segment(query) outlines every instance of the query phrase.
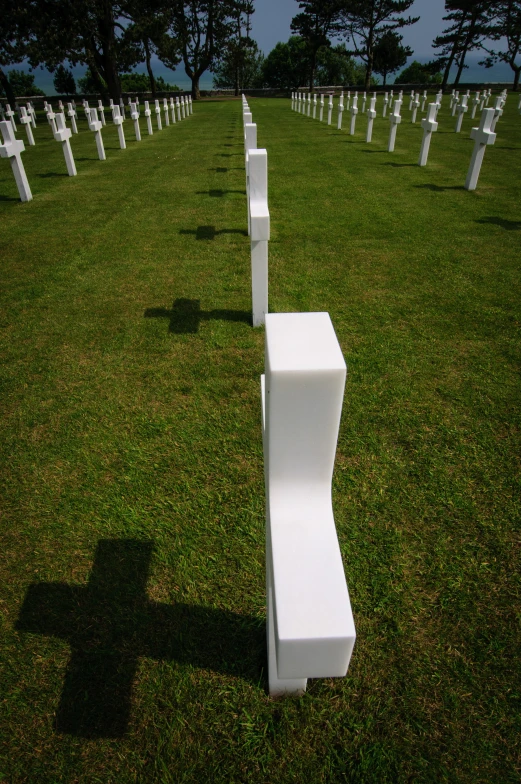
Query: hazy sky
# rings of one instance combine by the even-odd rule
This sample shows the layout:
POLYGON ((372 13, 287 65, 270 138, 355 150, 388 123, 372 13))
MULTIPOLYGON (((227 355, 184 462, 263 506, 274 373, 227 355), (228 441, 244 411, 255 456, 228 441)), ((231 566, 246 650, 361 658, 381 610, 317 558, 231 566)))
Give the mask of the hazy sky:
MULTIPOLYGON (((252 36, 257 42, 261 50, 266 54, 280 41, 286 41, 291 34, 290 27, 291 20, 299 11, 298 0, 254 0, 256 10, 252 17, 252 36)), ((444 0, 415 0, 406 16, 420 16, 420 21, 414 25, 401 31, 404 36, 404 43, 413 49, 415 57, 419 59, 428 59, 433 57, 433 51, 431 45, 433 38, 441 32, 445 23, 441 20, 445 13, 444 6, 444 0)))

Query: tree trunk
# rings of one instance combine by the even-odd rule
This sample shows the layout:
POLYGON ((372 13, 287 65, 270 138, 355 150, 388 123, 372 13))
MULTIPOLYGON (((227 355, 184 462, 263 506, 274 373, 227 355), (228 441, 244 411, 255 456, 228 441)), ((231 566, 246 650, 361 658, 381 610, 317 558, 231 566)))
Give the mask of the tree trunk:
POLYGON ((467 17, 466 12, 463 12, 456 38, 455 38, 450 56, 446 66, 441 86, 441 91, 444 92, 448 82, 451 67, 452 67, 457 52, 464 23, 467 17))
POLYGON ((116 42, 114 29, 113 6, 110 0, 103 0, 103 14, 99 21, 99 34, 101 41, 101 54, 102 70, 110 97, 116 102, 119 103, 121 96, 121 85, 119 77, 116 50, 116 42))
POLYGON ((521 66, 515 68, 511 66, 513 68, 514 72, 514 78, 513 89, 514 91, 518 91, 520 78, 521 70, 521 66))
POLYGON ((383 87, 387 86, 386 85, 386 82, 387 74, 388 73, 384 72, 383 77, 383 87))
POLYGON ((197 74, 192 75, 192 88, 191 92, 193 100, 197 100, 200 99, 199 78, 201 77, 197 74))
POLYGON ((143 42, 145 51, 146 61, 146 67, 148 72, 150 83, 152 96, 154 100, 156 96, 156 85, 154 75, 151 66, 151 57, 150 52, 149 43, 146 37, 143 42))
POLYGON ((13 89, 5 72, 0 67, 0 83, 3 88, 7 98, 7 102, 10 104, 12 109, 14 109, 16 98, 13 89))
POLYGON ((463 70, 466 53, 466 49, 461 52, 460 58, 458 62, 458 69, 456 77, 453 84, 454 87, 458 86, 463 70))

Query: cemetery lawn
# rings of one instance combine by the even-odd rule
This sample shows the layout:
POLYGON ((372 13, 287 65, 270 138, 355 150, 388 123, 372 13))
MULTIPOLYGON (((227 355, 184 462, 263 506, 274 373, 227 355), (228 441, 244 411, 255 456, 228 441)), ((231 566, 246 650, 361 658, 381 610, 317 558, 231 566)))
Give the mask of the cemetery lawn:
POLYGON ((196 102, 193 116, 148 138, 142 114, 142 143, 135 143, 131 120, 126 121, 127 150, 121 152, 113 124, 103 130, 107 160, 101 163, 80 107, 79 134, 71 139, 79 176, 67 178, 62 152, 42 116, 23 158, 35 200, 20 204, 9 164, 0 159, 1 520, 0 533, 0 782, 8 782, 212 782, 254 784, 358 782, 518 782, 521 774, 520 405, 521 120, 512 94, 485 158, 477 191, 462 189, 472 149, 470 111, 456 136, 446 96, 426 168, 416 167, 422 132, 404 104, 394 154, 386 153, 389 122, 381 118, 381 97, 371 145, 365 143, 366 118, 359 112, 355 137, 348 136, 349 112, 344 112, 344 131, 329 126, 291 111, 289 100, 251 99, 259 146, 268 149, 270 214, 270 311, 329 311, 347 362, 348 374, 332 501, 358 635, 347 678, 311 681, 303 699, 270 700, 266 692, 263 477, 259 380, 263 367, 264 330, 250 327, 250 281, 240 100, 196 102))

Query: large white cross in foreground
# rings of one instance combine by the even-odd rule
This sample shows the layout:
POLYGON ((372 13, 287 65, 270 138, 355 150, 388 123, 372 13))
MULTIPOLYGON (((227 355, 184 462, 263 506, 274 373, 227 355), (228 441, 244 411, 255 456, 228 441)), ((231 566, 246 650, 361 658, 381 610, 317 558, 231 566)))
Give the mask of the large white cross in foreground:
POLYGON ((11 122, 7 121, 0 121, 0 129, 3 139, 3 144, 0 145, 0 157, 5 158, 9 158, 19 193, 21 201, 25 202, 32 200, 32 194, 21 158, 21 154, 25 149, 23 141, 16 139, 11 122))
POLYGON ((266 346, 265 375, 261 378, 266 499, 266 564, 269 690, 272 697, 285 693, 301 694, 306 690, 307 678, 346 676, 356 636, 350 602, 332 509, 331 485, 346 376, 346 366, 328 313, 266 314, 266 346))
POLYGON ((471 132, 471 137, 475 142, 474 148, 465 184, 466 190, 473 190, 476 188, 487 144, 488 145, 493 145, 496 139, 496 135, 491 129, 494 117, 495 108, 488 108, 483 110, 481 117, 479 128, 473 128, 471 132))

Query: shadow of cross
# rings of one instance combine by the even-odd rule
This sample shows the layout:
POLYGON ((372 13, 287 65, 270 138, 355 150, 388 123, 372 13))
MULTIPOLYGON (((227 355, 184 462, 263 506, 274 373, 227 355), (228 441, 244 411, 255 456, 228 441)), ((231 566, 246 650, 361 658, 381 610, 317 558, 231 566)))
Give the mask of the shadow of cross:
POLYGON ((84 586, 59 583, 30 584, 16 624, 16 630, 57 637, 70 643, 71 651, 55 721, 57 731, 88 738, 120 737, 127 731, 131 707, 132 687, 140 656, 160 660, 174 660, 223 673, 240 676, 258 685, 264 665, 265 632, 262 620, 214 608, 195 607, 184 604, 169 605, 150 601, 145 593, 153 549, 152 541, 129 540, 99 540, 88 584, 84 586))
POLYGON ((170 318, 169 332, 180 334, 193 334, 198 332, 201 321, 216 320, 226 320, 236 322, 243 322, 252 325, 252 316, 251 311, 240 311, 224 309, 215 309, 208 311, 202 311, 200 307, 200 300, 182 298, 174 300, 171 311, 165 308, 148 308, 144 314, 144 318, 170 318))

